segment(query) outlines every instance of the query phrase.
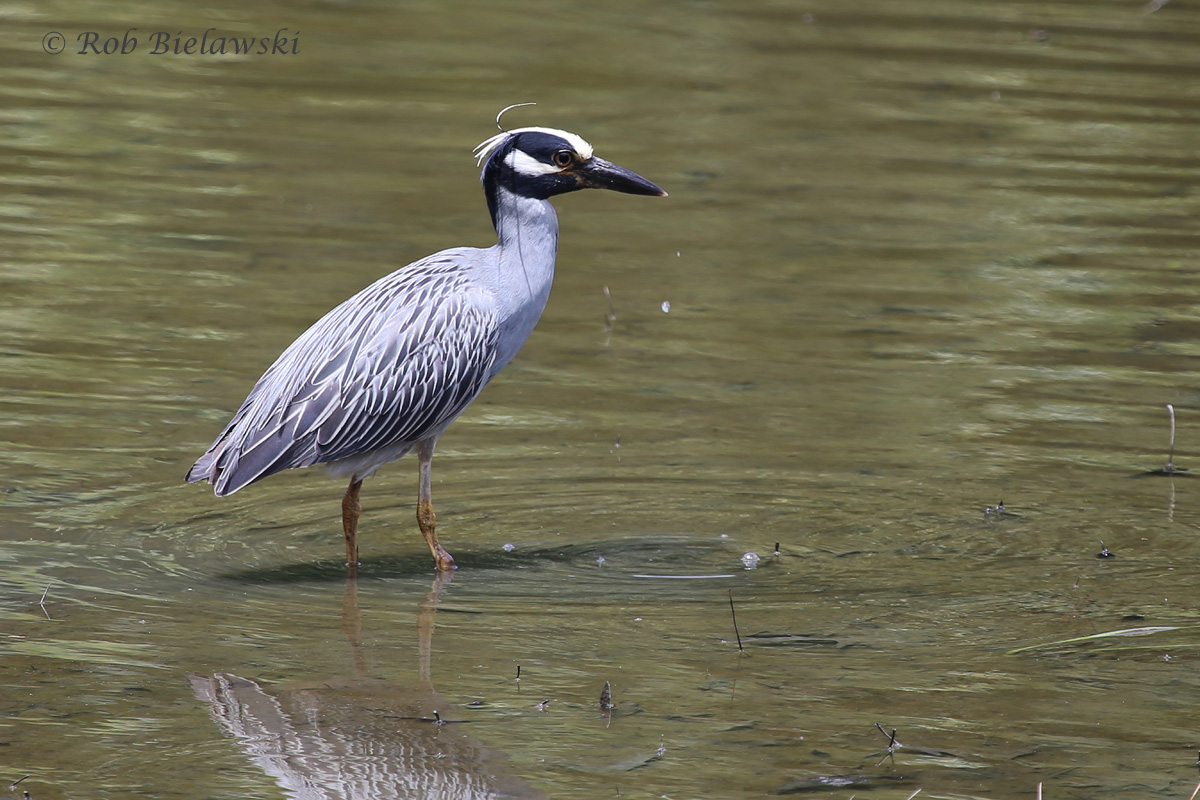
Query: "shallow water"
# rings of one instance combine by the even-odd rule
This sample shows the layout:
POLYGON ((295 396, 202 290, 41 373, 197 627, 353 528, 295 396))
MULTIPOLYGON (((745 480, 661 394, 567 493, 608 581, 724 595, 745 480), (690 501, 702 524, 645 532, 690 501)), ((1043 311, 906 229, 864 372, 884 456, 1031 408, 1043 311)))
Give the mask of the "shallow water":
POLYGON ((1138 477, 1166 461, 1169 402, 1179 414, 1175 464, 1198 469, 1196 190, 1200 13, 1179 1, 1151 13, 1137 2, 638 4, 467 3, 211 6, 0 3, 0 387, 0 778, 36 798, 275 797, 403 796, 756 797, 775 790, 835 797, 1035 797, 1188 797, 1196 783, 1197 491, 1193 476, 1138 477), (181 478, 278 352, 323 312, 390 269, 449 245, 488 245, 491 232, 470 154, 502 105, 533 99, 505 122, 567 127, 672 193, 666 200, 588 193, 561 198, 559 272, 548 310, 528 346, 440 442, 434 478, 441 535, 462 569, 438 587, 414 523, 415 462, 394 464, 363 488, 362 579, 347 587, 337 517, 342 486, 315 471, 280 475, 221 501, 181 478), (120 37, 127 29, 300 35, 295 56, 75 55, 79 32, 120 37), (451 761, 438 780, 405 789, 394 775, 451 761), (50 30, 67 37, 66 53, 42 52, 50 30), (878 723, 904 745, 889 757, 878 723), (822 778, 854 778, 834 790, 812 788, 822 778), (598 708, 606 680, 616 708, 598 708), (1067 642, 1106 631, 1140 634, 1067 642))

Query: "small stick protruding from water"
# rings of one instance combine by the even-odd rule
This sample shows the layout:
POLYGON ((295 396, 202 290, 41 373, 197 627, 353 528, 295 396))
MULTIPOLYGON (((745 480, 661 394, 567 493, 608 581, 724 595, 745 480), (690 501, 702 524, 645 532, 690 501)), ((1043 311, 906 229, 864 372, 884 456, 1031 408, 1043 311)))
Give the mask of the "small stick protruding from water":
POLYGON ((746 653, 742 643, 736 620, 736 613, 732 593, 732 588, 729 591, 729 603, 730 605, 732 618, 738 645, 738 649, 740 653, 746 653))
POLYGON ((774 546, 774 550, 773 554, 777 559, 781 555, 781 551, 780 542, 776 541, 774 546))
POLYGON ((1168 459, 1164 468, 1166 472, 1174 472, 1173 460, 1173 456, 1175 444, 1175 416, 1174 409, 1172 404, 1166 404, 1170 420, 1170 433, 1168 459))
POLYGON ((43 611, 48 620, 50 618, 48 612, 45 606, 45 603, 51 584, 48 584, 39 602, 39 605, 43 611))
POLYGON ((1170 476, 1181 475, 1188 472, 1187 468, 1174 466, 1174 455, 1176 435, 1176 428, 1175 411, 1172 404, 1165 404, 1169 417, 1169 436, 1167 460, 1164 465, 1147 471, 1142 475, 1170 476))
POLYGON ((895 751, 903 746, 896 740, 897 729, 892 729, 890 734, 886 731, 880 723, 876 721, 875 727, 882 733, 889 738, 889 743, 883 756, 875 766, 879 766, 889 759, 894 759, 895 751))
POLYGON ((610 682, 606 681, 600 696, 600 709, 606 713, 615 708, 615 704, 612 702, 612 698, 610 682))
POLYGON ((11 783, 10 787, 10 791, 16 791, 18 785, 22 782, 30 777, 28 774, 24 776, 11 783))
POLYGON ((434 720, 435 724, 442 725, 446 722, 441 718, 438 710, 433 710, 434 720))
POLYGON ((610 290, 608 286, 603 286, 603 292, 607 301, 608 308, 606 316, 606 332, 611 332, 617 319, 614 305, 612 299, 610 290))
POLYGON ((889 738, 889 744, 887 748, 887 753, 894 753, 896 749, 897 749, 903 746, 896 741, 897 729, 893 729, 890 734, 886 731, 880 723, 876 721, 875 726, 881 733, 889 738))

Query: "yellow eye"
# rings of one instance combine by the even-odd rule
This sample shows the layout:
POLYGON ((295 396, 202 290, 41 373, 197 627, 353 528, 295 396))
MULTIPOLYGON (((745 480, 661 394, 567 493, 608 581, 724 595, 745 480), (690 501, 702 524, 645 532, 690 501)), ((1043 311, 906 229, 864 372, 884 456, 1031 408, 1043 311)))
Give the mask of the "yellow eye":
POLYGON ((552 160, 555 165, 560 168, 565 168, 570 166, 575 160, 575 154, 569 150, 561 150, 553 153, 552 160))

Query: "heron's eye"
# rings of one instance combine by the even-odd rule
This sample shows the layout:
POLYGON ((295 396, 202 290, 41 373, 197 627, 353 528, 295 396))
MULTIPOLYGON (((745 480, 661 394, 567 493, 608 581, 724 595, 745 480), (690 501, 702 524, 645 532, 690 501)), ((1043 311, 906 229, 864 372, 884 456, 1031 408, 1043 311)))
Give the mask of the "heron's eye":
POLYGON ((575 156, 573 152, 569 150, 561 150, 554 153, 552 157, 552 160, 555 165, 560 168, 565 168, 570 166, 575 160, 575 156))

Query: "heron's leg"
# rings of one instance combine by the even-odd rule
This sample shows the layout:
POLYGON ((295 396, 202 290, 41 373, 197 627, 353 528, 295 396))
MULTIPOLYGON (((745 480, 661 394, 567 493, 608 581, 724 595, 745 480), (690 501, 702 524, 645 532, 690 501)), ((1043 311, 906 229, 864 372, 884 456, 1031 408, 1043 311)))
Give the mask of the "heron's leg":
POLYGON ((454 558, 440 545, 436 532, 436 519, 432 502, 431 480, 432 460, 436 439, 418 442, 416 446, 420 472, 419 495, 417 514, 418 524, 434 558, 438 570, 446 571, 455 569, 454 558))
POLYGON ((342 501, 342 519, 346 546, 348 575, 356 578, 359 564, 357 537, 358 520, 361 510, 361 506, 359 502, 359 494, 363 481, 353 476, 342 501))

